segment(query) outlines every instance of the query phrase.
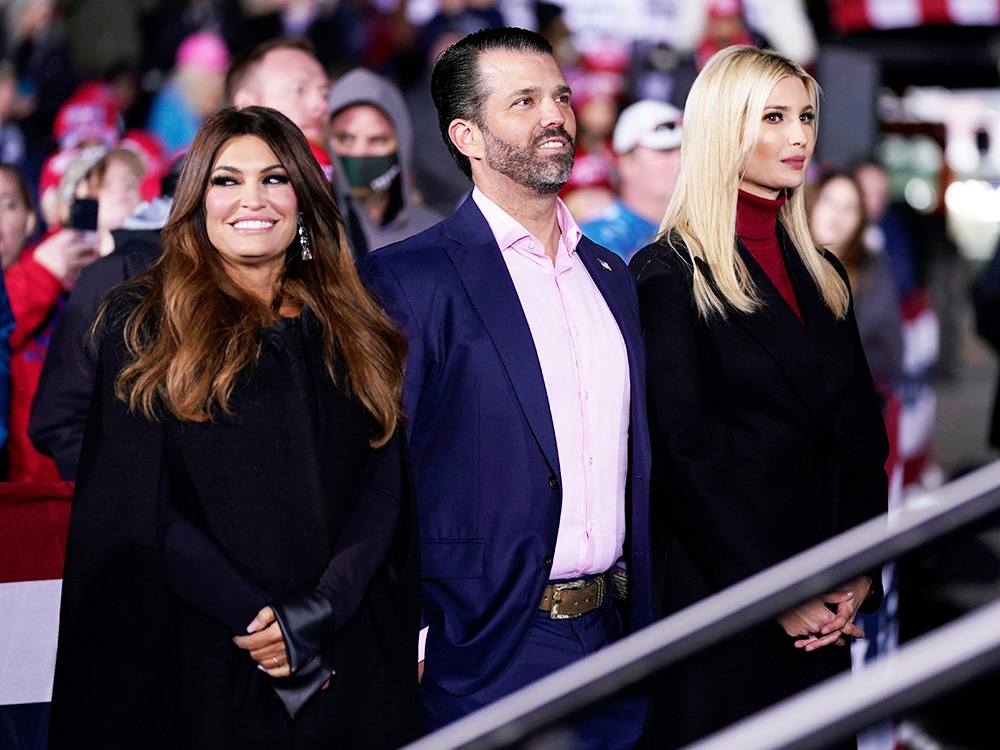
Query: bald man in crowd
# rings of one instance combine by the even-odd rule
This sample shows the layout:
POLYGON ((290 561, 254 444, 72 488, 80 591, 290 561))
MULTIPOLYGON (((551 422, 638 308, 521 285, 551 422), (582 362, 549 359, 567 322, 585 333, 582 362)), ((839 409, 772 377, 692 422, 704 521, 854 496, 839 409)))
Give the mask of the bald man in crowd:
POLYGON ((225 86, 226 101, 239 108, 250 106, 266 106, 277 110, 293 121, 302 131, 312 145, 325 153, 326 130, 329 120, 327 98, 330 88, 329 77, 315 56, 312 44, 304 39, 277 39, 260 44, 241 54, 234 59, 227 72, 225 86))

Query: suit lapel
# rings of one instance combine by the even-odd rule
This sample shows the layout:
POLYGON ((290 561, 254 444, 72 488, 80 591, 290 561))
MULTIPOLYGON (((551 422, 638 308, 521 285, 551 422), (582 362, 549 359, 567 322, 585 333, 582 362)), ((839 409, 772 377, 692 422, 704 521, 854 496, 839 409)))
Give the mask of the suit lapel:
POLYGON ((605 300, 623 333, 625 336, 627 319, 620 308, 620 295, 613 290, 611 286, 614 280, 614 275, 610 263, 604 256, 611 253, 582 236, 577 248, 577 252, 583 263, 605 300))
MULTIPOLYGON (((814 281, 784 233, 779 230, 779 236, 785 240, 782 244, 789 275, 796 292, 800 308, 807 322, 805 333, 811 343, 810 351, 815 356, 821 377, 820 383, 825 397, 832 392, 831 383, 838 379, 838 372, 845 377, 850 377, 848 362, 840 355, 846 348, 835 344, 844 334, 844 329, 826 305, 814 281)), ((822 404, 829 405, 829 398, 825 398, 822 404)))
POLYGON ((489 225, 470 196, 460 208, 443 233, 455 243, 446 248, 474 307, 497 351, 525 418, 552 472, 559 477, 557 446, 543 376, 532 336, 515 288, 489 225))
MULTIPOLYGON (((737 249, 764 304, 763 309, 750 315, 731 311, 732 319, 745 328, 771 356, 786 376, 792 388, 821 424, 828 425, 829 421, 826 412, 826 393, 819 359, 812 341, 806 331, 806 326, 814 325, 820 315, 811 304, 801 305, 803 281, 797 277, 796 291, 806 325, 802 323, 749 251, 738 240, 737 249)), ((790 269, 798 264, 797 258, 790 264, 786 255, 786 264, 790 269)), ((699 260, 702 271, 708 273, 708 267, 699 260)), ((814 286, 807 272, 808 286, 814 286)))
POLYGON ((644 365, 642 360, 637 359, 637 354, 641 348, 641 333, 636 315, 627 315, 622 306, 624 299, 619 289, 612 288, 616 281, 608 257, 612 253, 583 237, 577 248, 578 254, 587 270, 594 281, 617 323, 626 344, 632 383, 640 382, 641 369, 644 365))

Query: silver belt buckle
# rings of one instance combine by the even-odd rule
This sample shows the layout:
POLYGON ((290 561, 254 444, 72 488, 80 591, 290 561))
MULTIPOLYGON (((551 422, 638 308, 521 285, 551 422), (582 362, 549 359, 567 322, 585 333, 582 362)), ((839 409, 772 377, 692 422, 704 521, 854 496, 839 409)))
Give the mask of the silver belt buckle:
POLYGON ((603 603, 605 591, 605 582, 603 576, 599 576, 589 581, 582 579, 552 584, 553 591, 552 596, 552 602, 549 614, 550 619, 557 620, 573 619, 582 615, 584 612, 571 612, 563 613, 559 611, 562 591, 577 591, 592 583, 595 585, 595 609, 603 603))

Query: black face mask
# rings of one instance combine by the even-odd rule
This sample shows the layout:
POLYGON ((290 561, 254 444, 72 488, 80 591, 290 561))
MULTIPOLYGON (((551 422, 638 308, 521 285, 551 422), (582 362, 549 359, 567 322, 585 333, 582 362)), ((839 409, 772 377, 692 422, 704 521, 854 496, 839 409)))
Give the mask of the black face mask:
POLYGON ((373 193, 387 190, 401 170, 398 161, 398 153, 394 152, 383 156, 340 156, 349 183, 352 189, 359 189, 373 193))

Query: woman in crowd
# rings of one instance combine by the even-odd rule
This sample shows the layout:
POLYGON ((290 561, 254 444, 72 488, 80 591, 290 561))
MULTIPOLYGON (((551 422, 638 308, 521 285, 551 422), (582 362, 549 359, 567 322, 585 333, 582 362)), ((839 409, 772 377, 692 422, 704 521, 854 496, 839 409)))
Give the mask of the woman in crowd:
POLYGON ((53 460, 35 450, 27 434, 30 411, 55 323, 80 272, 102 254, 101 247, 112 248, 111 230, 118 229, 141 201, 139 187, 143 174, 143 166, 138 156, 127 149, 117 148, 107 152, 102 149, 86 149, 70 162, 59 184, 56 208, 61 225, 34 247, 26 249, 25 245, 33 233, 37 220, 24 180, 16 168, 0 165, 0 194, 10 196, 4 210, 9 227, 0 225, 0 230, 8 229, 0 239, 0 252, 16 324, 12 334, 10 429, 7 478, 12 481, 57 481, 61 478, 53 460), (77 199, 97 200, 96 232, 84 231, 68 226, 72 203, 77 199))
POLYGON ((863 241, 867 220, 862 189, 851 172, 828 171, 808 186, 806 198, 811 234, 816 243, 833 253, 847 272, 853 298, 855 315, 867 360, 876 383, 882 390, 897 386, 903 376, 903 341, 899 294, 886 258, 867 249, 863 241))
MULTIPOLYGON (((900 298, 888 259, 883 252, 872 252, 864 242, 868 220, 863 189, 855 176, 849 172, 833 170, 823 173, 807 187, 806 202, 811 232, 815 242, 834 254, 843 265, 848 275, 859 333, 876 388, 881 398, 881 410, 890 445, 890 455, 885 467, 889 478, 888 506, 895 510, 902 506, 903 464, 900 453, 901 401, 899 393, 905 377, 903 325, 900 298)), ((895 566, 888 563, 883 569, 882 578, 888 604, 875 613, 862 613, 856 621, 867 632, 869 641, 863 649, 854 649, 853 657, 869 662, 897 646, 898 623, 894 593, 898 588, 895 566)))
POLYGON ((68 544, 49 747, 155 748, 398 747, 420 732, 415 663, 419 610, 414 517, 400 429, 403 340, 358 280, 332 193, 301 132, 285 116, 265 108, 224 109, 205 122, 186 157, 158 264, 110 296, 99 319, 101 351, 81 459, 68 544))
MULTIPOLYGON (((96 237, 70 228, 57 229, 32 248, 28 246, 37 224, 37 216, 25 181, 17 167, 0 164, 0 259, 15 321, 10 337, 11 363, 10 436, 8 447, 6 480, 14 481, 58 481, 60 477, 53 461, 35 450, 28 439, 27 428, 31 406, 54 323, 80 270, 98 257, 96 237)), ((59 189, 72 197, 77 184, 99 158, 95 156, 82 156, 65 175, 67 187, 59 189)))
MULTIPOLYGON (((652 499, 658 595, 666 616, 884 511, 886 504, 886 442, 877 399, 858 335, 845 274, 837 260, 814 246, 809 234, 801 188, 816 137, 817 86, 799 65, 774 52, 738 45, 716 53, 696 79, 686 104, 679 180, 664 219, 659 241, 641 250, 630 264, 638 283, 641 317, 648 349, 649 416, 653 450, 652 499)), ((875 570, 782 614, 776 622, 754 627, 680 664, 662 678, 651 715, 654 747, 679 747, 796 692, 848 666, 850 649, 837 647, 864 634, 852 623, 858 611, 878 607, 881 595, 875 570)))

